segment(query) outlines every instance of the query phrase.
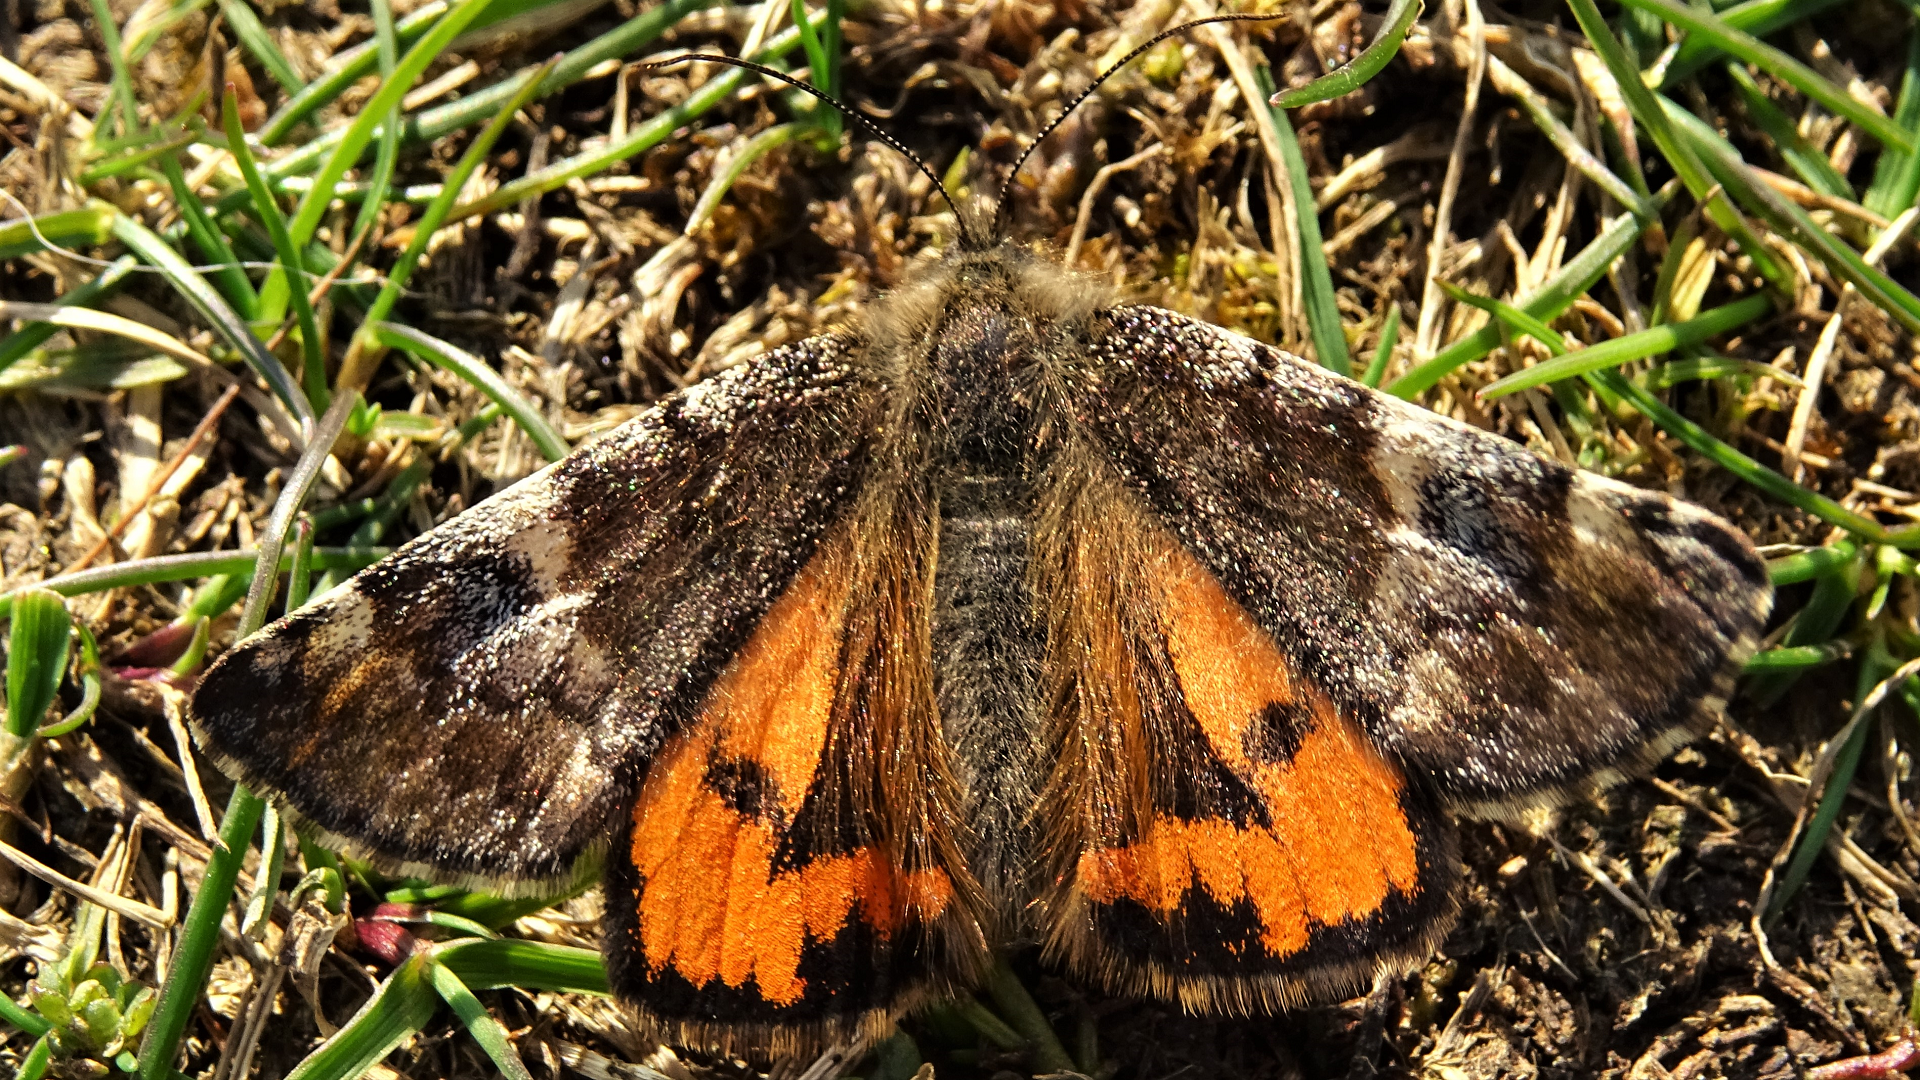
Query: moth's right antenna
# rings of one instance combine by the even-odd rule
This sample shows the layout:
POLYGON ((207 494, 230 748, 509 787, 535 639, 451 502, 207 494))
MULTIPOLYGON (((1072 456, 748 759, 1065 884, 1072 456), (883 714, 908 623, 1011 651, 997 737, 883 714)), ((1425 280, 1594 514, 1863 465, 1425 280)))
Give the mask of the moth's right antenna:
POLYGON ((1162 41, 1201 26, 1214 23, 1253 21, 1268 21, 1285 18, 1284 14, 1253 14, 1242 13, 1211 16, 1187 22, 1161 32, 1137 47, 1106 69, 1084 90, 1070 101, 1056 118, 1044 126, 1035 136, 1007 174, 999 193, 991 234, 996 237, 1002 235, 1013 185, 1024 163, 1050 134, 1089 96, 1118 71, 1162 41))
POLYGON ((704 61, 746 70, 773 79, 812 96, 832 107, 871 136, 905 157, 926 176, 954 212, 960 242, 963 248, 976 250, 984 246, 968 227, 964 216, 942 181, 925 162, 895 138, 827 93, 770 67, 734 57, 710 54, 688 54, 671 59, 639 65, 643 71, 690 62, 704 61))

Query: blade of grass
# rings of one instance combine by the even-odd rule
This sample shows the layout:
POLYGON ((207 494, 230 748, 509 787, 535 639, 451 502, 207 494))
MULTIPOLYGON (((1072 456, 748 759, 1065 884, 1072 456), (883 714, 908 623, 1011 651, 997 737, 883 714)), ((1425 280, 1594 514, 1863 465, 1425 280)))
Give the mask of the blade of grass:
MULTIPOLYGON (((137 1063, 141 1080, 168 1080, 188 1023, 212 969, 220 937, 219 930, 264 803, 244 786, 235 784, 221 827, 219 845, 209 859, 205 876, 191 903, 137 1063)), ((356 394, 342 393, 314 428, 313 436, 278 497, 268 523, 258 536, 257 560, 278 567, 292 526, 351 412, 356 394)), ((236 639, 244 639, 264 624, 279 575, 254 574, 236 631, 236 639)))
POLYGON ((1703 355, 1653 365, 1642 375, 1636 377, 1635 381, 1650 391, 1664 390, 1684 382, 1717 380, 1721 378, 1772 379, 1784 385, 1798 387, 1802 382, 1797 376, 1761 362, 1714 355, 1703 355))
MULTIPOLYGON (((1326 255, 1308 170, 1289 117, 1282 106, 1270 102, 1287 95, 1275 95, 1270 68, 1263 64, 1253 68, 1259 90, 1267 96, 1278 150, 1284 160, 1296 207, 1301 208, 1294 221, 1302 275, 1302 295, 1309 331, 1319 365, 1342 376, 1352 375, 1352 362, 1326 255)), ((1417 13, 1418 0, 1395 0, 1417 13)))
POLYGON ((1857 251, 1836 238, 1809 217, 1804 210, 1752 175, 1736 150, 1719 137, 1711 127, 1662 96, 1658 100, 1666 115, 1674 121, 1673 132, 1699 152, 1716 181, 1777 233, 1819 258, 1835 276, 1854 285, 1860 293, 1911 332, 1920 335, 1920 299, 1868 262, 1857 251))
MULTIPOLYGON (((1708 10, 1666 0, 1620 0, 1623 4, 1656 14, 1670 24, 1687 29, 1690 37, 1700 37, 1719 50, 1762 68, 1863 130, 1884 147, 1893 147, 1911 153, 1917 149, 1911 137, 1884 116, 1861 103, 1792 56, 1731 25, 1708 10)), ((1635 83, 1647 94, 1646 86, 1636 78, 1635 83)))
MULTIPOLYGON (((376 69, 380 45, 377 39, 370 39, 333 55, 325 74, 288 99, 256 135, 262 146, 276 146, 303 120, 317 110, 337 100, 348 88, 376 69)), ((448 8, 444 0, 431 0, 394 23, 396 45, 403 49, 419 39, 448 8)), ((496 0, 493 4, 470 24, 469 31, 475 32, 564 0, 496 0)), ((616 50, 612 55, 619 55, 625 50, 616 50)))
POLYGON ((240 0, 219 0, 219 6, 226 22, 232 29, 242 45, 288 94, 298 94, 305 84, 289 61, 276 45, 250 6, 240 0))
POLYGON ((442 964, 428 962, 428 975, 434 989, 451 1008, 500 1073, 509 1080, 533 1080, 515 1048, 505 1027, 489 1014, 485 1006, 457 976, 442 964))
POLYGON ((563 438, 539 413, 537 409, 480 358, 442 340, 415 329, 390 322, 368 324, 377 342, 391 348, 400 348, 421 359, 454 373, 496 402, 531 438, 550 463, 566 456, 571 449, 563 438))
MULTIPOLYGON (((656 39, 684 17, 711 5, 717 0, 667 0, 612 31, 565 54, 542 83, 536 100, 578 81, 603 61, 619 59, 656 39)), ((455 101, 423 111, 404 121, 401 133, 403 145, 432 140, 491 118, 518 89, 517 80, 508 79, 455 101)), ((342 143, 348 132, 344 129, 324 134, 271 163, 265 170, 269 177, 282 177, 307 172, 342 143)))
POLYGON ((1743 668, 1745 675, 1760 676, 1801 672, 1847 658, 1853 652, 1850 644, 1842 640, 1817 646, 1783 647, 1764 650, 1754 655, 1743 668))
POLYGON ((1377 388, 1391 359, 1401 328, 1401 310, 1398 304, 1390 304, 1375 353, 1361 380, 1367 386, 1377 388))
MULTIPOLYGON (((100 276, 75 288, 53 302, 62 307, 85 307, 116 293, 137 261, 131 256, 122 256, 101 272, 100 276)), ((34 321, 0 341, 0 372, 49 340, 60 330, 59 326, 51 322, 34 321)))
POLYGON ((90 8, 109 60, 113 100, 118 110, 121 135, 130 134, 140 127, 138 105, 118 26, 106 0, 89 0, 90 8))
MULTIPOLYGON (((1562 267, 1561 271, 1516 303, 1519 309, 1541 320, 1556 318, 1605 275, 1608 267, 1639 238, 1647 223, 1626 212, 1609 222, 1602 234, 1562 267)), ((1429 360, 1408 371, 1386 387, 1387 392, 1409 400, 1433 386, 1453 370, 1477 360, 1501 344, 1501 329, 1497 322, 1488 325, 1445 348, 1429 360)))
POLYGON ((32 588, 19 594, 10 608, 4 733, 25 741, 37 730, 64 680, 71 646, 72 619, 61 596, 43 588, 32 588))
POLYGON ((1850 540, 1843 540, 1830 545, 1812 549, 1770 561, 1768 567, 1770 580, 1777 587, 1812 580, 1855 558, 1859 551, 1858 545, 1850 540))
POLYGON ((1615 201, 1638 216, 1650 220, 1656 215, 1650 198, 1644 196, 1615 174, 1586 148, 1580 139, 1557 115, 1542 94, 1504 62, 1492 57, 1489 64, 1489 74, 1495 88, 1519 101, 1535 124, 1563 157, 1615 201))
POLYGON ((518 112, 539 90, 551 73, 552 61, 523 75, 514 94, 490 120, 445 178, 441 191, 422 212, 407 246, 388 270, 386 282, 369 307, 362 322, 363 329, 355 335, 338 377, 341 385, 357 389, 368 382, 379 355, 368 352, 372 341, 365 328, 387 320, 432 238, 445 223, 462 189, 518 112))
MULTIPOLYGON (((571 180, 588 176, 655 146, 714 107, 736 94, 749 75, 740 69, 730 69, 701 86, 685 100, 632 129, 626 139, 562 161, 508 183, 482 198, 455 208, 448 217, 455 221, 492 212, 566 185, 571 180)), ((799 32, 791 27, 769 40, 763 50, 751 59, 761 63, 771 63, 784 57, 800 44, 799 32)))
POLYGON ((0 226, 0 261, 51 249, 59 250, 102 246, 111 234, 110 230, 118 212, 107 203, 95 201, 81 208, 12 221, 0 226))
MULTIPOLYGON (((1799 177, 1811 188, 1824 194, 1851 200, 1855 195, 1844 177, 1834 168, 1829 159, 1802 136, 1793 121, 1775 105, 1742 64, 1729 62, 1725 70, 1740 93, 1749 116, 1773 142, 1776 150, 1799 177)), ((1888 148, 1883 154, 1905 153, 1888 148)))
POLYGON ((209 217, 197 195, 190 189, 188 180, 176 155, 168 154, 160 162, 161 169, 173 192, 175 205, 179 210, 188 235, 202 256, 210 265, 211 274, 220 291, 241 317, 250 323, 258 317, 259 299, 255 289, 224 235, 209 217))
POLYGON ((458 0, 441 19, 408 50, 393 72, 353 120, 316 175, 313 188, 303 198, 287 230, 297 246, 306 244, 312 237, 338 183, 376 135, 381 119, 389 114, 423 72, 476 17, 485 11, 492 0, 458 0))
POLYGON ((1347 64, 1300 87, 1270 96, 1269 105, 1283 109, 1290 109, 1339 97, 1357 90, 1381 71, 1398 52, 1407 34, 1423 9, 1422 0, 1393 0, 1373 41, 1347 64))
MULTIPOLYGON (((1744 454, 1724 442, 1612 370, 1598 370, 1581 373, 1590 385, 1629 404, 1672 436, 1735 475, 1775 497, 1839 527, 1877 541, 1889 540, 1889 533, 1877 523, 1799 485, 1744 454)), ((1473 304, 1491 312, 1504 325, 1535 338, 1558 358, 1570 354, 1565 338, 1525 311, 1496 300, 1474 296, 1473 304)))
MULTIPOLYGON (((1718 11, 1719 17, 1728 25, 1758 37, 1765 37, 1782 28, 1807 19, 1845 0, 1747 0, 1718 11)), ((1676 85, 1722 53, 1709 39, 1690 34, 1681 43, 1660 82, 1659 89, 1667 89, 1676 85)))
POLYGON ((352 1018, 296 1066, 286 1080, 344 1080, 362 1075, 431 1020, 440 1006, 430 978, 431 960, 426 954, 416 954, 397 966, 352 1018))
POLYGON ((168 243, 133 219, 115 212, 111 227, 112 235, 161 272, 199 314, 238 351, 306 431, 311 428, 315 418, 307 400, 278 359, 266 350, 247 324, 168 243))
POLYGON ((1793 275, 1774 255, 1717 187, 1690 145, 1676 136, 1661 108, 1605 22, 1593 0, 1568 0, 1569 7, 1589 42, 1604 61, 1637 125, 1647 132, 1687 189, 1701 202, 1709 219, 1737 245, 1773 290, 1788 299, 1796 294, 1793 275))
POLYGON ((148 141, 139 149, 113 157, 105 157, 87 167, 77 179, 81 189, 89 189, 102 181, 134 172, 154 160, 176 152, 196 141, 197 137, 193 131, 180 131, 171 137, 148 141))
POLYGON ((315 412, 325 412, 330 401, 320 332, 308 295, 309 287, 298 251, 293 242, 280 209, 258 168, 247 142, 240 120, 234 87, 229 83, 223 96, 223 117, 231 154, 253 198, 256 215, 266 227, 275 247, 283 271, 294 279, 290 294, 300 332, 303 361, 303 376, 306 398, 315 412))
MULTIPOLYGON (((369 192, 362 202, 353 227, 354 235, 372 227, 385 208, 388 190, 396 167, 399 147, 399 122, 402 115, 400 101, 396 99, 380 123, 379 143, 373 172, 368 181, 369 192)), ((390 3, 386 0, 372 0, 371 6, 375 21, 376 56, 383 79, 391 79, 398 62, 398 46, 390 3)))
MULTIPOLYGON (((1558 355, 1552 359, 1503 377, 1480 391, 1482 399, 1493 399, 1525 389, 1693 346, 1768 315, 1774 307, 1770 297, 1756 294, 1704 312, 1685 322, 1665 324, 1558 355)), ((1491 311, 1482 298, 1463 293, 1455 298, 1491 311)))
MULTIPOLYGON (((225 552, 194 552, 127 561, 45 580, 37 585, 65 596, 73 596, 107 589, 154 583, 197 579, 220 575, 251 576, 257 562, 254 551, 225 552)), ((389 547, 314 547, 312 567, 318 570, 354 571, 369 566, 392 552, 389 547)), ((0 618, 6 615, 16 593, 0 593, 0 618)), ((285 574, 291 567, 290 558, 282 561, 280 572, 285 574)))
MULTIPOLYGON (((815 19, 809 16, 804 0, 790 0, 791 14, 794 26, 798 29, 815 85, 828 94, 834 95, 832 84, 837 68, 838 56, 827 49, 821 33, 816 30, 815 19)), ((807 111, 814 117, 813 126, 830 136, 832 146, 837 148, 842 132, 842 119, 836 109, 824 106, 808 98, 807 111)))
MULTIPOLYGON (((1891 149, 1884 149, 1875 164, 1874 177, 1863 199, 1863 205, 1869 210, 1888 218, 1895 217, 1913 204, 1920 187, 1920 153, 1909 154, 1891 149)), ((1892 118, 1897 125, 1920 141, 1920 27, 1910 31, 1905 69, 1892 118)))
POLYGON ((509 938, 465 940, 439 947, 435 958, 458 976, 470 989, 483 990, 514 986, 535 991, 584 993, 610 997, 611 991, 600 954, 593 950, 509 938))
MULTIPOLYGON (((1733 448, 1613 371, 1596 371, 1583 375, 1588 382, 1625 400, 1662 429, 1718 465, 1765 492, 1828 523, 1875 541, 1892 542, 1896 538, 1877 522, 1801 486, 1733 448)), ((1920 544, 1920 536, 1908 542, 1920 544)))

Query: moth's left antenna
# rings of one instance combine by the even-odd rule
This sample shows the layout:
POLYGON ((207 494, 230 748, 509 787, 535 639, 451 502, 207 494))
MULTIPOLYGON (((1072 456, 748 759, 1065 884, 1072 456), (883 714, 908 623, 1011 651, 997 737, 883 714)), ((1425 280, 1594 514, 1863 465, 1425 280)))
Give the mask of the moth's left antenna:
POLYGON ((641 65, 642 69, 653 69, 697 61, 710 62, 746 70, 773 79, 812 96, 830 106, 871 136, 907 158, 933 185, 954 212, 961 246, 968 249, 977 249, 983 246, 969 228, 964 215, 938 175, 920 158, 895 138, 832 96, 819 89, 772 68, 739 58, 712 54, 689 54, 670 59, 641 65))
POLYGON ((1024 163, 1050 134, 1073 113, 1076 108, 1112 76, 1160 42, 1201 26, 1214 23, 1256 21, 1270 21, 1287 17, 1282 14, 1256 14, 1241 13, 1210 16, 1190 21, 1165 30, 1138 46, 1098 75, 1090 85, 1070 101, 1056 117, 1038 132, 1007 174, 997 198, 991 233, 995 238, 1002 234, 1013 185, 1024 163))

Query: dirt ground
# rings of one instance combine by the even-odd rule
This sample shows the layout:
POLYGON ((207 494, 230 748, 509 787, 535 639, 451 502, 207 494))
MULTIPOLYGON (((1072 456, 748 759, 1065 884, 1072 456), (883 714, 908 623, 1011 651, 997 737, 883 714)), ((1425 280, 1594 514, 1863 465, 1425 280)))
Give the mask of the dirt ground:
MULTIPOLYGON (((1807 676, 1777 701, 1736 700, 1722 729, 1602 798, 1524 822, 1466 825, 1467 876, 1460 924, 1428 966, 1363 998, 1272 1018, 1200 1021, 1163 1005, 1089 996, 1023 953, 1012 963, 1068 1043, 1092 1030, 1106 1075, 1144 1080, 1256 1077, 1798 1077, 1809 1067, 1882 1050, 1902 1034, 1920 959, 1920 856, 1908 755, 1920 728, 1903 704, 1884 709, 1827 854, 1762 938, 1755 907, 1789 837, 1816 755, 1861 695, 1850 663, 1807 676)), ((792 114, 788 99, 759 88, 632 160, 498 215, 443 230, 403 309, 411 323, 488 358, 575 441, 609 427, 643 403, 760 351, 814 333, 905 278, 952 225, 925 182, 894 154, 858 138, 838 150, 792 141, 749 167, 690 238, 680 229, 731 148, 792 114)), ((1063 253, 1086 218, 1074 265, 1127 295, 1306 350, 1295 274, 1272 225, 1291 198, 1270 186, 1267 153, 1213 36, 1201 31, 1156 51, 1080 108, 1015 186, 1014 235, 1063 253), (1157 156, 1102 172, 1154 144, 1157 156)), ((990 194, 1028 135, 1125 40, 1175 20, 1171 4, 877 1, 849 13, 844 97, 932 164, 976 196, 990 194)), ((1433 1, 1401 56, 1364 92, 1293 115, 1314 185, 1340 184, 1320 218, 1354 355, 1371 356, 1388 306, 1400 306, 1408 328, 1389 374, 1404 370, 1420 315, 1429 241, 1473 66, 1460 3, 1433 1)), ((146 462, 168 460, 221 391, 217 381, 190 372, 157 388, 51 384, 0 395, 0 441, 30 448, 0 472, 0 590, 53 575, 94 545, 146 462)), ((1487 83, 1465 128, 1447 276, 1474 291, 1503 295, 1597 235, 1603 207, 1516 105, 1487 83)), ((68 873, 85 876, 127 806, 145 805, 190 841, 196 820, 165 711, 141 679, 115 678, 92 728, 57 741, 19 805, 15 844, 68 873)), ((1908 338, 1864 305, 1843 336, 1828 397, 1808 439, 1809 485, 1860 506, 1860 479, 1897 491, 1920 488, 1920 379, 1908 338)), ((292 457, 272 426, 239 407, 220 421, 212 449, 152 528, 149 553, 243 546, 262 522, 292 457)), ((589 79, 530 110, 499 145, 475 195, 683 99, 714 70, 637 73, 619 98, 611 78, 589 79)), ((604 1002, 502 991, 484 995, 515 1035, 533 1074, 622 1075, 618 1061, 738 1076, 739 1065, 652 1057, 604 1002)), ((90 113, 107 100, 105 53, 80 0, 17 0, 0 25, 0 51, 90 113)), ((1641 428, 1617 469, 1628 480, 1681 493, 1740 522, 1761 544, 1823 543, 1825 530, 1641 428)), ((1794 41, 1890 101, 1911 17, 1884 0, 1851 0, 1807 22, 1794 41)), ((1369 41, 1382 15, 1376 6, 1323 0, 1237 39, 1271 62, 1278 84, 1299 82, 1369 41)), ((436 467, 388 543, 442 520, 540 463, 526 437, 499 423, 436 467)), ((38 114, 0 96, 0 185, 34 213, 74 206, 80 196, 38 114)), ((1482 4, 1490 47, 1558 95, 1576 28, 1561 6, 1482 4)), ((68 901, 30 878, 4 880, 0 981, 14 998, 66 925, 68 901)), ((1736 395, 1711 387, 1675 392, 1676 405, 1775 465, 1793 400, 1765 383, 1736 395)), ((634 14, 618 0, 464 52, 489 82, 634 14)), ((180 610, 179 587, 140 586, 76 602, 110 655, 134 645, 180 610)), ((905 1022, 939 1077, 1026 1077, 1031 1065, 936 1016, 905 1022)), ((1425 396, 1436 409, 1553 449, 1518 398, 1483 407, 1470 393, 1516 365, 1504 350, 1425 396)), ((455 377, 393 364, 367 395, 394 410, 464 420, 486 401, 455 377)), ((329 3, 266 13, 295 62, 310 71, 372 24, 329 3)), ((1641 303, 1662 252, 1649 245, 1558 325, 1588 342, 1614 333, 1625 305, 1641 303)), ((1817 272, 1800 309, 1749 328, 1718 351, 1762 363, 1811 348, 1825 320, 1817 272)), ((163 112, 202 71, 209 20, 197 10, 136 75, 163 112)), ((477 1049, 442 1019, 383 1065, 411 1077, 491 1075, 477 1049)), ((245 962, 231 959, 190 1036, 189 1074, 209 1071, 226 1036, 245 962)), ((93 271, 41 256, 0 264, 0 298, 49 300, 93 271)), ((281 1076, 313 1045, 314 1019, 291 993, 259 1056, 260 1076, 281 1076)), ((691 16, 652 49, 737 48, 758 8, 691 16)), ((329 491, 334 501, 375 493, 397 467, 397 446, 373 441, 329 491)), ((377 962, 344 953, 321 980, 335 1022, 364 997, 377 962)), ((124 293, 123 310, 191 328, 194 316, 162 283, 141 281, 124 293)), ((1718 117, 1743 150, 1763 147, 1720 76, 1687 102, 1718 117)), ((435 182, 472 132, 402 155, 401 182, 435 182)), ((157 900, 170 854, 170 832, 147 827, 135 884, 157 900)), ((592 943, 592 899, 542 920, 538 935, 592 943)), ((105 180, 88 192, 163 218, 162 199, 135 180, 105 180)), ((131 969, 156 982, 150 936, 127 926, 122 947, 131 969)), ((383 267, 406 238, 405 214, 394 210, 370 262, 383 267)), ((1444 343, 1476 324, 1470 309, 1451 305, 1432 331, 1444 343)), ((1910 627, 1920 600, 1903 577, 1889 602, 1910 627)), ((1807 601, 1805 585, 1782 589, 1775 623, 1807 601)), ((216 807, 227 789, 204 760, 198 767, 216 807)), ((1887 269, 1911 285, 1914 261, 1896 252, 1887 269)), ((30 1042, 13 1034, 0 1059, 15 1064, 30 1042)))

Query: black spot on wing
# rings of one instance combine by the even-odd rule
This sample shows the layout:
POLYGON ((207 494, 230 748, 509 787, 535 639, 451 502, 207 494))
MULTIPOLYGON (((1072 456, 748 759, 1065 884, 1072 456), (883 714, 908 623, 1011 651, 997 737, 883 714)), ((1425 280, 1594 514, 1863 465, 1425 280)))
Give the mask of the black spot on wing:
POLYGON ((746 819, 760 821, 774 821, 781 798, 778 786, 771 776, 759 763, 743 758, 724 758, 711 761, 703 777, 701 785, 716 794, 727 808, 746 819))
POLYGON ((484 547, 467 546, 438 559, 419 552, 416 557, 385 560, 361 575, 355 583, 373 608, 375 631, 431 627, 435 645, 446 654, 457 654, 482 640, 545 598, 527 558, 484 547))
POLYGON ((1243 735, 1243 751, 1256 766, 1284 765, 1292 761, 1313 725, 1313 718, 1309 709, 1300 703, 1275 701, 1266 704, 1243 735))

